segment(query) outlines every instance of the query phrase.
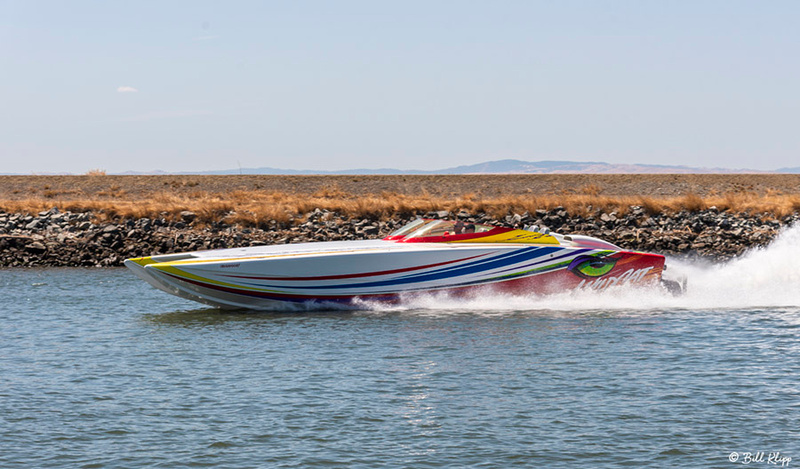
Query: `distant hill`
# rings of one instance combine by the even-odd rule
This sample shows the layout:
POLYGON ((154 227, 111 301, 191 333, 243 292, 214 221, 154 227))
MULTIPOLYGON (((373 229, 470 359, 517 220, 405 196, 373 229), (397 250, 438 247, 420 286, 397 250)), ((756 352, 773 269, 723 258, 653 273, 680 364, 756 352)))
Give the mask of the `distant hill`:
MULTIPOLYGON (((167 174, 224 175, 246 174, 283 175, 413 175, 492 174, 731 174, 754 173, 800 173, 800 167, 778 169, 773 171, 764 171, 748 169, 710 168, 670 165, 640 164, 613 164, 602 162, 552 161, 525 161, 513 159, 505 159, 430 171, 418 170, 402 170, 390 168, 372 169, 355 169, 331 171, 284 169, 268 167, 230 169, 226 170, 191 172, 166 172, 161 170, 145 171, 129 171, 113 174, 124 175, 163 175, 167 174)), ((43 175, 67 174, 69 173, 37 173, 43 175)))
POLYGON ((579 173, 602 174, 707 174, 742 173, 765 173, 769 171, 741 169, 715 168, 702 168, 683 166, 636 164, 611 164, 603 162, 547 161, 533 162, 511 159, 500 160, 429 171, 416 170, 380 169, 357 169, 333 171, 276 169, 271 167, 245 168, 233 170, 211 171, 181 174, 206 174, 210 175, 239 174, 303 175, 316 174, 347 175, 389 175, 398 174, 421 175, 452 174, 556 174, 579 173))

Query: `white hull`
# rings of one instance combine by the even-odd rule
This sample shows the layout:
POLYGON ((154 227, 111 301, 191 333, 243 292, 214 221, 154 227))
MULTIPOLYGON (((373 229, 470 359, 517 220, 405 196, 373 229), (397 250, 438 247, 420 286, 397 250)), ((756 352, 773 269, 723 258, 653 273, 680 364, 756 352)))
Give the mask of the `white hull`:
POLYGON ((401 243, 383 240, 309 243, 194 252, 125 260, 126 266, 153 286, 180 297, 221 308, 276 309, 300 309, 325 305, 351 305, 359 300, 394 301, 405 295, 434 292, 462 294, 484 288, 495 288, 514 293, 558 291, 588 284, 584 275, 580 277, 570 271, 576 259, 613 259, 617 265, 603 278, 642 282, 660 278, 664 257, 654 255, 588 247, 566 242, 545 245, 488 243, 401 243))

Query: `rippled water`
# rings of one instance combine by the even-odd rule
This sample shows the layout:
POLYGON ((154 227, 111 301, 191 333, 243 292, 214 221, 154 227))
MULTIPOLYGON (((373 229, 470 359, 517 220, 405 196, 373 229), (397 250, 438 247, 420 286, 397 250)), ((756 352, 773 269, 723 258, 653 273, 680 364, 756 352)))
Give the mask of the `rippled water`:
POLYGON ((800 290, 794 266, 798 265, 797 233, 789 232, 771 248, 722 267, 685 267, 694 286, 682 299, 639 290, 548 298, 490 298, 459 302, 433 298, 390 309, 366 306, 362 311, 289 314, 219 312, 158 292, 123 269, 0 270, 0 467, 511 467, 737 467, 747 453, 765 452, 763 462, 751 462, 750 467, 766 467, 769 451, 800 460, 800 290), (741 459, 728 461, 734 451, 741 459))

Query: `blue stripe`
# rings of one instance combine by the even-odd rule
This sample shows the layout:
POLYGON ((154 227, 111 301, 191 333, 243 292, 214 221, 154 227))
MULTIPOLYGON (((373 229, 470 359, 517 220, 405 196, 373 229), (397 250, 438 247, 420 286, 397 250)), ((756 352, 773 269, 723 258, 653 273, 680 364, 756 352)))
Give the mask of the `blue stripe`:
MULTIPOLYGON (((421 275, 444 273, 456 270, 460 270, 467 267, 476 267, 488 263, 495 263, 503 259, 510 258, 515 258, 519 256, 524 255, 530 252, 534 252, 543 248, 535 247, 527 247, 515 250, 492 257, 485 258, 459 265, 444 267, 424 273, 414 273, 405 275, 397 278, 412 278, 421 275)), ((539 257, 547 254, 545 253, 535 257, 539 257)))
MULTIPOLYGON (((563 258, 572 257, 576 256, 587 251, 592 250, 584 248, 585 249, 568 250, 567 253, 559 256, 542 260, 521 266, 516 267, 505 270, 497 273, 512 271, 517 271, 540 264, 547 262, 556 261, 563 258)), ((519 273, 524 273, 523 271, 519 273)))
POLYGON ((524 248, 522 252, 516 251, 510 254, 505 254, 484 262, 474 262, 466 266, 444 269, 439 271, 400 278, 374 282, 319 286, 285 286, 280 287, 264 286, 266 288, 290 288, 300 290, 327 289, 343 289, 357 287, 362 288, 388 286, 430 281, 461 276, 494 269, 512 264, 535 257, 539 257, 564 249, 559 247, 541 247, 539 248, 524 248))

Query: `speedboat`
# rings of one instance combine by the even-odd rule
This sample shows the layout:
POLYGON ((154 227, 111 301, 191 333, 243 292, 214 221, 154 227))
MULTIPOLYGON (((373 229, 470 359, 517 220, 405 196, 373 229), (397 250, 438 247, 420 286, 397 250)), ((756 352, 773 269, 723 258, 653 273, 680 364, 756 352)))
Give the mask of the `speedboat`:
MULTIPOLYGON (((154 287, 183 298, 225 309, 239 308, 277 310, 330 305, 359 305, 362 301, 395 302, 420 294, 473 295, 489 291, 510 294, 549 294, 574 289, 600 290, 620 285, 655 285, 661 283, 665 264, 665 256, 624 250, 608 242, 588 236, 559 234, 535 227, 522 229, 471 223, 459 220, 417 219, 382 239, 371 240, 316 242, 200 251, 126 259, 125 265, 154 287)), ((670 289, 681 289, 675 281, 665 284, 670 289)))

